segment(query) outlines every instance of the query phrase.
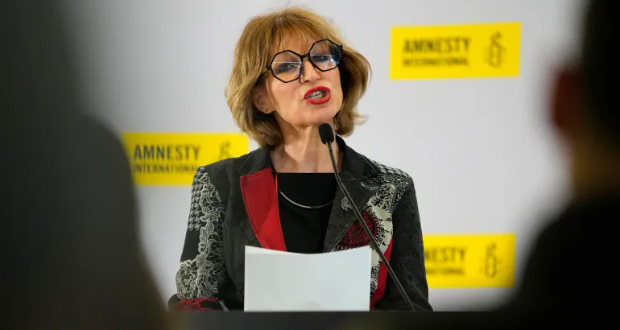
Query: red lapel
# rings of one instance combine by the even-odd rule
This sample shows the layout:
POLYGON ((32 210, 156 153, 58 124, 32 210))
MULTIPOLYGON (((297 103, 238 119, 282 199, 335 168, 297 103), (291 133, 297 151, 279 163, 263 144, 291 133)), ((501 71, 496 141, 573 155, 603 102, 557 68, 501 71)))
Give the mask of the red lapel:
MULTIPOLYGON (((369 309, 374 310, 376 303, 383 298, 385 291, 388 273, 387 268, 385 264, 381 263, 378 276, 377 287, 371 299, 371 305, 369 309)), ((391 256, 393 238, 389 244, 384 254, 387 261, 390 262, 391 256)))
POLYGON ((240 177, 241 190, 248 216, 254 232, 261 246, 264 248, 273 250, 286 251, 286 247, 280 221, 277 190, 271 167, 248 175, 240 177))

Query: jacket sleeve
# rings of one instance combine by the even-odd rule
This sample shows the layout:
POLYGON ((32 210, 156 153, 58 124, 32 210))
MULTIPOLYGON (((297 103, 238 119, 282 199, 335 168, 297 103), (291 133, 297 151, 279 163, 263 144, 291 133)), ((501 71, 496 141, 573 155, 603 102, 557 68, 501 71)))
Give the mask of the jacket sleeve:
MULTIPOLYGON (((425 268, 423 242, 420 217, 413 180, 409 176, 409 182, 396 206, 392 216, 393 232, 392 253, 389 261, 397 276, 415 307, 416 311, 433 311, 428 301, 428 287, 425 268)), ((388 274, 384 297, 374 307, 380 310, 410 310, 409 305, 401 296, 392 278, 388 274)))
POLYGON ((222 289, 230 283, 225 267, 223 245, 223 222, 225 209, 222 200, 205 167, 200 167, 194 176, 191 191, 191 203, 185 240, 179 267, 176 276, 177 293, 169 301, 169 307, 172 311, 179 310, 227 310, 221 294, 222 289))

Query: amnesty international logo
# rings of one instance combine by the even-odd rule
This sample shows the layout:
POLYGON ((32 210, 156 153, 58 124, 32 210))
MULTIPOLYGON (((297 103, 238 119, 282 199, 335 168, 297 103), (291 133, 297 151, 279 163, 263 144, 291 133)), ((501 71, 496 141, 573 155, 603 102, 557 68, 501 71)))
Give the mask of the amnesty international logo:
POLYGON ((391 33, 390 78, 395 79, 468 78, 481 77, 510 77, 519 75, 520 33, 520 23, 498 23, 490 24, 408 27, 393 27, 391 33))
POLYGON ((122 141, 127 155, 129 159, 134 180, 137 185, 190 185, 198 167, 228 158, 241 156, 249 151, 249 140, 245 135, 236 133, 224 134, 160 133, 149 133, 127 132, 122 134, 122 141))
POLYGON ((512 287, 514 280, 515 234, 491 234, 489 235, 424 235, 424 245, 425 265, 428 283, 430 288, 462 288, 485 287, 512 287))

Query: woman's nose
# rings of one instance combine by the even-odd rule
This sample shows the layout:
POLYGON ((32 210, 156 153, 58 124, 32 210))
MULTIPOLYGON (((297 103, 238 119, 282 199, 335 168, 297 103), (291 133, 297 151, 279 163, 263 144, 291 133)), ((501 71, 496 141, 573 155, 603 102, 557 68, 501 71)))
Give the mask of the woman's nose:
POLYGON ((304 59, 304 60, 308 60, 304 63, 300 78, 300 82, 304 83, 305 82, 311 82, 320 79, 320 71, 317 70, 308 59, 304 59))

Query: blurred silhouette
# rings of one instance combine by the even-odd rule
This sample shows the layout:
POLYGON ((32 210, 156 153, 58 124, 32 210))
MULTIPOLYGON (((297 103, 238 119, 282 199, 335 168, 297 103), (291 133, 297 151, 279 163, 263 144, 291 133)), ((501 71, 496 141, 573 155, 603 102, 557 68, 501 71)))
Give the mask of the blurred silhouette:
POLYGON ((570 153, 572 200, 564 211, 541 234, 530 257, 523 280, 516 295, 506 308, 521 313, 529 313, 552 323, 567 321, 572 322, 590 312, 595 312, 600 316, 608 303, 593 297, 604 294, 605 287, 615 285, 615 274, 611 269, 613 261, 609 252, 613 250, 614 232, 609 227, 620 218, 620 112, 614 94, 618 87, 619 65, 613 57, 615 44, 619 39, 618 31, 619 1, 593 0, 588 2, 586 18, 584 24, 580 60, 564 65, 557 75, 552 96, 551 116, 553 125, 565 141, 570 153))
POLYGON ((3 329, 165 329, 166 325, 163 303, 150 276, 139 245, 133 188, 128 162, 120 144, 113 134, 95 119, 82 110, 75 84, 76 80, 70 47, 57 3, 53 1, 28 1, 11 0, 0 2, 0 30, 3 36, 3 49, 0 55, 3 81, 1 95, 2 120, 0 125, 2 164, 0 185, 3 191, 0 207, 4 224, 2 243, 2 293, 5 306, 3 329))

